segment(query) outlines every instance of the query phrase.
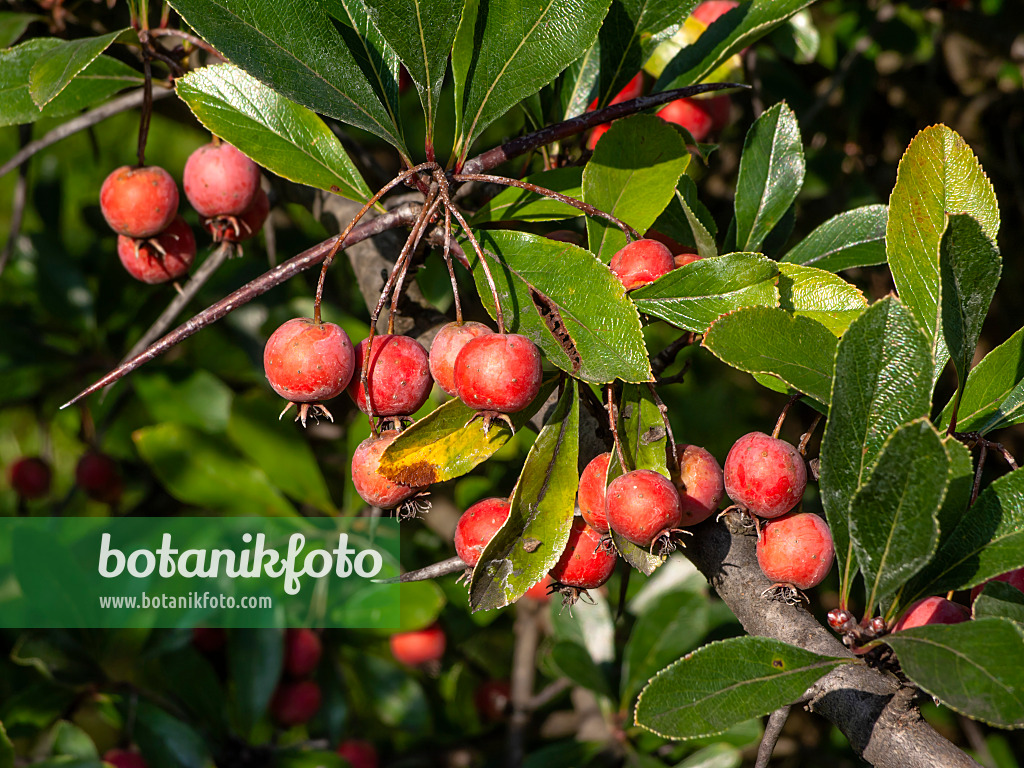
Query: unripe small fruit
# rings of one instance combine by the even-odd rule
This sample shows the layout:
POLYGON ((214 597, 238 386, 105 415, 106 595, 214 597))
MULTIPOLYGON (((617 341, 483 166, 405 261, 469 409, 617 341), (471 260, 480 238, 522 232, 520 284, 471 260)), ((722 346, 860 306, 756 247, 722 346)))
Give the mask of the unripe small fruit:
POLYGON ((81 457, 76 465, 75 476, 76 485, 83 490, 88 497, 94 500, 109 504, 113 504, 120 500, 123 489, 121 476, 116 464, 111 458, 103 454, 94 452, 88 452, 81 457))
POLYGON ((677 444, 676 448, 679 467, 679 475, 681 484, 678 488, 682 513, 680 525, 685 526, 695 525, 707 519, 715 513, 724 495, 724 477, 722 468, 714 457, 701 446, 677 444))
POLYGON ((148 768, 147 763, 141 755, 137 752, 124 749, 111 749, 104 753, 102 757, 103 762, 107 763, 116 768, 148 768))
MULTIPOLYGON (((432 385, 427 350, 412 337, 398 335, 374 335, 367 380, 374 415, 384 417, 412 415, 426 402, 432 385)), ((355 355, 355 372, 348 387, 349 395, 363 413, 369 413, 364 389, 361 380, 364 356, 369 345, 368 339, 363 339, 357 347, 355 355)))
POLYGON ((682 509, 678 491, 669 479, 651 470, 642 469, 629 472, 617 478, 609 484, 606 494, 606 514, 609 528, 640 547, 650 547, 659 534, 678 527, 682 516, 682 509))
POLYGON ((603 536, 586 524, 582 517, 574 517, 566 546, 556 565, 549 572, 551 577, 559 584, 581 590, 597 588, 607 582, 615 568, 616 554, 602 543, 603 536))
POLYGON ((378 754, 374 746, 369 742, 357 739, 348 739, 341 742, 336 749, 337 754, 346 760, 351 768, 378 768, 379 764, 378 754))
POLYGON ((608 469, 612 453, 607 452, 598 455, 588 464, 581 474, 578 489, 577 502, 583 518, 589 526, 599 533, 608 533, 609 527, 605 508, 606 502, 606 488, 608 469))
POLYGON ((355 371, 355 356, 351 342, 343 329, 332 323, 317 323, 308 318, 295 318, 281 325, 269 338, 264 350, 264 367, 268 381, 276 393, 291 402, 310 403, 331 399, 344 391, 355 371))
POLYGON ((651 239, 641 239, 629 243, 613 255, 609 267, 628 292, 629 291, 652 282, 675 268, 673 257, 669 249, 659 242, 651 239))
POLYGON ((451 396, 457 396, 454 380, 454 367, 457 356, 468 342, 477 337, 494 333, 491 329, 481 323, 469 321, 461 324, 449 323, 441 327, 431 345, 429 353, 429 366, 431 375, 440 388, 451 396))
POLYGON ((380 472, 379 464, 382 453, 400 433, 394 430, 386 430, 378 437, 371 436, 362 442, 353 453, 351 465, 353 483, 357 492, 369 505, 387 509, 392 508, 414 496, 424 489, 404 485, 391 481, 380 472))
POLYGON ((894 633, 905 629, 934 624, 956 624, 970 619, 970 613, 967 608, 941 597, 931 596, 917 601, 909 606, 893 628, 894 633))
POLYGON ((49 492, 51 484, 52 474, 49 464, 39 457, 23 457, 11 464, 8 469, 8 478, 12 488, 21 498, 29 500, 38 499, 46 496, 49 492))
POLYGON ((528 338, 518 334, 501 334, 495 333, 481 336, 469 341, 458 355, 455 362, 454 379, 457 395, 467 406, 479 410, 515 413, 527 407, 537 395, 541 386, 542 369, 539 349, 528 338))
POLYGON ((269 213, 270 206, 267 194, 260 188, 256 192, 252 203, 241 213, 236 216, 218 216, 204 219, 203 227, 211 234, 216 242, 225 241, 235 243, 244 241, 254 236, 262 227, 269 213))
POLYGON ((830 530, 826 522, 818 516, 810 513, 795 513, 768 520, 762 524, 756 547, 757 560, 766 577, 776 583, 790 584, 801 590, 809 589, 820 584, 832 567, 834 556, 834 546, 830 530))
POLYGON ((744 506, 752 513, 764 518, 777 517, 789 511, 801 500, 807 481, 806 468, 803 458, 793 445, 760 432, 752 432, 738 439, 728 454, 724 468, 724 482, 726 492, 733 501, 744 506))
POLYGON ((435 624, 423 629, 409 632, 398 633, 391 636, 390 643, 392 654, 399 663, 411 666, 415 666, 438 661, 443 657, 446 645, 446 637, 440 626, 435 624))
POLYGON ((454 537, 454 543, 458 556, 469 566, 476 566, 485 547, 508 518, 510 511, 510 502, 505 498, 488 498, 471 505, 460 517, 456 526, 454 537))
POLYGON ((285 641, 284 670, 292 677, 301 678, 310 675, 316 668, 320 661, 322 654, 322 645, 319 635, 310 629, 302 628, 286 630, 285 641))
POLYGON ((993 581, 1001 581, 1009 584, 1024 593, 1024 568, 1020 568, 1009 572, 998 575, 974 587, 971 592, 970 598, 972 605, 987 583, 993 581))
POLYGON ((714 125, 714 121, 703 101, 690 98, 682 98, 670 102, 657 112, 657 116, 669 123, 678 125, 686 129, 696 142, 702 142, 708 137, 714 125))
POLYGON ((308 722, 320 708, 322 697, 320 687, 316 682, 309 680, 304 680, 297 682, 280 684, 275 692, 270 704, 270 712, 273 719, 279 724, 285 727, 290 727, 308 722))
POLYGON ((122 235, 118 235, 117 250, 120 261, 129 274, 142 282, 149 284, 157 284, 174 280, 187 274, 194 261, 196 253, 196 243, 191 229, 181 216, 176 216, 166 229, 151 238, 143 239, 136 239, 122 235))
POLYGON ((248 208, 255 198, 260 182, 259 166, 234 147, 226 143, 211 143, 195 149, 186 162, 183 174, 183 185, 186 196, 194 209, 203 217, 240 214, 248 208))
POLYGON ((168 227, 177 213, 179 199, 177 187, 172 177, 162 168, 155 166, 136 168, 122 166, 111 173, 104 181, 100 191, 100 208, 107 222, 116 233, 134 238, 147 238, 158 234, 168 227))
MULTIPOLYGON (((610 102, 608 106, 618 104, 641 96, 643 91, 643 71, 636 74, 610 102)), ((592 130, 587 143, 588 148, 593 150, 601 136, 607 131, 612 123, 603 123, 592 130)), ((587 111, 594 111, 597 106, 597 98, 590 103, 587 111)))

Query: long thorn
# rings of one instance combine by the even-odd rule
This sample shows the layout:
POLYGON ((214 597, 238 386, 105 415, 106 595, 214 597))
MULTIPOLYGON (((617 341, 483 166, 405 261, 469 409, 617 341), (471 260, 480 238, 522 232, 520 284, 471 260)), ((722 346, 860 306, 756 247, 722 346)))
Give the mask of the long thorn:
POLYGON ((463 571, 467 568, 467 564, 456 556, 422 568, 404 573, 399 576, 385 579, 374 579, 373 582, 382 584, 403 583, 432 579, 463 571))

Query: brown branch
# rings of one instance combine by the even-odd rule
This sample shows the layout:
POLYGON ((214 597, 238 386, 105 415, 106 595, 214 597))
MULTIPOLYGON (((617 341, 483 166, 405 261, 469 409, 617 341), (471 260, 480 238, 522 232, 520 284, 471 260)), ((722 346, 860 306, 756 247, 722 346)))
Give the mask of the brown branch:
POLYGON ((510 768, 520 768, 525 757, 525 732, 529 723, 537 663, 536 657, 540 633, 538 618, 544 607, 535 601, 525 600, 516 604, 516 617, 513 629, 515 638, 514 642, 511 679, 511 713, 508 725, 508 735, 506 763, 510 768))
POLYGON ((788 717, 792 705, 787 705, 772 712, 768 719, 763 737, 758 749, 755 768, 768 768, 771 757, 788 717))
POLYGON ((169 36, 176 37, 193 45, 209 53, 222 61, 226 61, 225 57, 208 43, 195 35, 177 29, 159 28, 149 30, 150 36, 155 37, 169 36))
MULTIPOLYGON (((0 254, 0 275, 2 275, 8 261, 13 254, 20 236, 24 213, 27 202, 27 166, 22 166, 19 170, 19 174, 14 187, 11 213, 10 218, 10 231, 6 242, 0 254)), ((22 147, 27 146, 31 137, 31 125, 21 125, 19 129, 19 139, 22 147)))

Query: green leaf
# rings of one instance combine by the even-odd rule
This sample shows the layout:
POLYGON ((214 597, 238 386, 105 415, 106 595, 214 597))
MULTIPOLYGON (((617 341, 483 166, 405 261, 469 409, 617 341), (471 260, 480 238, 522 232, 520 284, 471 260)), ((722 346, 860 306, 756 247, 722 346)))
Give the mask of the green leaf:
MULTIPOLYGON (((627 298, 621 282, 588 251, 574 245, 520 232, 489 230, 476 233, 494 278, 508 328, 529 338, 538 345, 551 362, 575 377, 591 383, 608 383, 618 378, 629 382, 649 381, 652 376, 636 308, 627 298)), ((482 268, 474 261, 474 276, 481 299, 488 312, 495 316, 493 299, 482 268)), ((463 244, 469 254, 472 247, 463 244)))
POLYGON ((959 135, 943 124, 923 129, 911 142, 899 164, 896 183, 890 198, 886 242, 887 259, 899 294, 923 330, 931 348, 935 363, 933 381, 949 359, 943 329, 943 292, 950 288, 943 285, 940 263, 940 244, 951 214, 968 214, 977 220, 985 236, 994 243, 999 227, 999 213, 994 191, 971 150, 959 135))
POLYGON ((778 285, 780 297, 780 307, 796 315, 807 317, 824 325, 837 336, 841 336, 849 326, 867 307, 867 302, 860 290, 840 277, 822 269, 791 264, 781 263, 778 285))
POLYGON ((561 77, 558 94, 558 104, 562 120, 568 120, 586 112, 596 87, 600 71, 600 45, 596 44, 568 67, 561 77))
POLYGON ((923 381, 929 382, 933 366, 926 340, 910 314, 897 299, 886 298, 869 307, 850 327, 839 342, 831 395, 831 405, 820 451, 820 490, 822 502, 833 536, 841 577, 841 595, 846 598, 854 574, 849 520, 851 499, 867 477, 886 440, 899 426, 915 419, 927 417, 930 409, 930 386, 922 386, 923 381))
POLYGON ((849 660, 823 656, 769 638, 744 636, 709 644, 668 667, 655 676, 641 694, 636 710, 636 723, 666 738, 689 739, 718 734, 749 718, 764 715, 795 701, 818 679, 849 660))
POLYGON ((63 41, 40 56, 32 66, 29 76, 29 92, 34 103, 41 109, 50 102, 84 69, 106 50, 109 46, 124 30, 118 30, 101 36, 63 41))
POLYGON ((238 450, 264 472, 272 485, 299 503, 308 505, 329 515, 336 514, 337 510, 330 496, 325 479, 309 442, 302 431, 289 421, 278 421, 278 403, 271 404, 264 396, 257 395, 235 397, 227 427, 227 436, 238 450))
MULTIPOLYGON (((613 215, 640 232, 646 232, 673 198, 677 182, 689 163, 689 154, 681 136, 672 126, 654 115, 635 115, 614 122, 595 149, 583 172, 583 200, 603 211, 613 215)), ((606 264, 627 242, 624 232, 605 219, 590 217, 587 222, 590 249, 606 264)))
POLYGON ((549 419, 540 432, 527 457, 512 496, 509 517, 485 548, 471 578, 469 599, 472 611, 501 608, 517 600, 555 565, 566 546, 575 510, 575 498, 578 485, 579 411, 578 382, 570 380, 549 419))
POLYGON ((872 266, 886 262, 885 239, 889 208, 885 205, 868 205, 839 214, 821 224, 782 257, 781 261, 815 267, 832 272, 837 272, 854 267, 872 266))
POLYGON ((1024 470, 1015 470, 991 483, 956 524, 932 560, 905 589, 906 604, 921 596, 945 593, 950 590, 971 588, 993 577, 1024 566, 1024 470))
POLYGON ((284 96, 313 110, 368 131, 390 143, 405 155, 409 155, 400 126, 378 97, 352 51, 332 25, 323 6, 299 0, 172 0, 172 5, 194 30, 233 62, 284 96))
MULTIPOLYGON (((382 473, 394 481, 413 486, 423 486, 445 481, 464 475, 489 458, 511 439, 513 432, 500 420, 493 420, 490 429, 485 432, 480 419, 473 419, 477 412, 457 399, 452 399, 415 423, 395 439, 382 454, 379 466, 382 473)), ((532 404, 522 411, 509 415, 516 429, 520 429, 546 400, 554 388, 555 380, 551 379, 543 383, 540 392, 532 404)))
POLYGON ((814 19, 809 9, 805 9, 791 16, 788 22, 773 33, 770 43, 780 54, 800 64, 808 64, 813 62, 816 57, 820 47, 820 33, 815 24, 814 19))
POLYGON ((196 505, 211 512, 234 515, 294 516, 296 511, 270 482, 262 471, 242 459, 227 445, 210 435, 204 435, 179 424, 165 423, 136 431, 133 436, 138 451, 171 495, 183 502, 196 505))
POLYGON ((754 0, 744 3, 718 20, 691 45, 686 47, 668 63, 651 91, 656 92, 687 86, 700 82, 730 58, 770 32, 799 10, 811 4, 812 0, 754 0))
POLYGON ((663 594, 641 615, 631 631, 623 653, 621 696, 620 707, 625 710, 644 685, 656 672, 696 647, 709 629, 708 600, 701 592, 678 591, 663 594))
MULTIPOLYGON (((957 429, 961 431, 979 431, 985 433, 1024 421, 1024 327, 986 355, 969 373, 958 411, 957 429)), ((940 427, 948 426, 956 399, 955 394, 944 409, 939 420, 940 427)))
POLYGON ((939 537, 937 514, 944 498, 949 478, 950 461, 940 436, 927 418, 908 423, 897 429, 883 445, 873 469, 851 499, 849 510, 849 528, 853 549, 865 581, 868 612, 883 603, 927 563, 935 552, 939 537))
POLYGON ((212 763, 212 759, 202 738, 191 726, 174 717, 147 700, 141 699, 137 703, 134 737, 152 768, 205 768, 212 763))
POLYGON ((412 631, 422 629, 434 623, 440 614, 446 602, 444 593, 440 586, 433 580, 425 580, 416 582, 408 582, 400 584, 400 618, 402 631, 412 631))
POLYGON ((944 544, 969 506, 974 480, 974 467, 971 453, 962 442, 951 436, 946 435, 943 440, 946 451, 950 460, 949 481, 945 498, 938 514, 939 532, 939 547, 944 544))
POLYGON ((0 126, 30 123, 42 118, 61 117, 75 113, 107 98, 128 87, 142 84, 143 78, 129 66, 107 56, 100 56, 87 66, 54 98, 41 109, 34 102, 29 90, 30 74, 35 64, 50 52, 61 46, 61 41, 53 38, 33 38, 15 47, 0 51, 0 126))
POLYGON ((436 116, 436 107, 447 65, 448 58, 460 21, 464 3, 451 0, 364 0, 372 21, 405 65, 410 77, 417 88, 426 117, 427 137, 431 137, 436 116))
MULTIPOLYGON (((579 209, 565 203, 516 187, 508 187, 489 201, 471 217, 470 224, 501 221, 542 222, 574 218, 584 214, 579 209)), ((581 198, 582 168, 569 166, 540 172, 523 178, 523 181, 549 189, 577 199, 581 198)))
POLYGON ((895 650, 904 673, 921 688, 955 711, 994 726, 1017 728, 1024 726, 1024 666, 1020 663, 1021 649, 1024 644, 1024 627, 1006 619, 984 618, 951 625, 929 625, 901 631, 887 636, 886 641, 895 650))
POLYGON ((829 402, 837 339, 824 325, 808 317, 794 316, 782 309, 767 307, 747 307, 725 315, 713 323, 708 329, 701 343, 724 362, 745 372, 768 374, 775 376, 794 389, 810 396, 827 406, 829 402))
POLYGON ((229 632, 229 644, 227 657, 229 662, 229 674, 236 714, 243 734, 250 732, 254 726, 265 714, 282 673, 284 652, 284 632, 276 630, 236 630, 229 632))
POLYGON ((91 760, 98 761, 99 755, 95 744, 92 739, 84 730, 67 720, 61 720, 56 725, 53 732, 53 751, 55 755, 72 757, 81 760, 91 760))
POLYGON ((983 323, 1000 277, 1002 264, 998 248, 983 232, 978 221, 968 215, 956 214, 950 216, 940 244, 940 253, 942 333, 958 376, 959 391, 964 387, 983 323))
POLYGON ((1024 625, 1024 592, 1007 583, 999 581, 990 581, 974 601, 972 606, 973 618, 997 617, 1006 618, 1024 625))
POLYGON ((746 136, 740 161, 735 197, 736 237, 737 251, 759 251, 766 238, 791 207, 803 183, 805 172, 805 163, 799 127, 795 115, 785 102, 780 102, 766 111, 753 123, 746 136))
MULTIPOLYGON (((25 31, 30 23, 37 21, 43 21, 47 17, 37 14, 10 12, 0 12, 0 49, 7 48, 15 43, 25 31)), ((0 763, 0 768, 4 765, 0 763)))
POLYGON ((623 388, 619 408, 620 424, 617 430, 623 452, 631 469, 648 469, 669 478, 666 453, 668 440, 663 417, 647 385, 625 384, 623 388))
POLYGON ((133 377, 131 381, 136 393, 156 422, 171 421, 212 434, 223 433, 227 426, 233 395, 230 389, 223 381, 203 370, 195 370, 182 375, 169 375, 166 370, 133 377))
POLYGON ((350 199, 365 202, 372 194, 335 135, 315 113, 285 98, 237 67, 225 64, 195 70, 176 80, 177 92, 204 126, 214 134, 224 139, 267 169, 286 179, 320 189, 334 191, 350 199))
POLYGON ((575 642, 563 640, 555 643, 551 650, 552 660, 560 672, 568 679, 604 697, 613 698, 610 682, 607 675, 591 657, 587 650, 575 642))
POLYGON ((552 81, 567 66, 581 57, 594 44, 610 0, 543 0, 526 6, 519 0, 467 0, 452 52, 452 67, 455 85, 456 123, 456 141, 453 153, 458 159, 457 167, 461 167, 472 144, 488 125, 522 100, 552 81))
POLYGON ((2 722, 0 722, 0 768, 15 768, 15 754, 13 746, 7 735, 6 731, 2 722))
POLYGON ((702 334, 720 316, 742 307, 765 305, 775 307, 778 303, 778 293, 774 280, 779 274, 778 265, 762 255, 749 253, 734 253, 715 258, 705 258, 676 269, 652 283, 635 290, 630 295, 639 311, 657 317, 686 330, 702 334))

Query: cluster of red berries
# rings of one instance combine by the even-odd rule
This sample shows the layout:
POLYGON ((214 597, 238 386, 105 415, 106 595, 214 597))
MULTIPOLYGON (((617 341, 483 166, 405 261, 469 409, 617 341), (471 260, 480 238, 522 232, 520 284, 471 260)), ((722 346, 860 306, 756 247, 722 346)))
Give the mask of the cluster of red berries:
MULTIPOLYGON (((109 504, 115 504, 120 500, 123 490, 122 478, 116 462, 107 455, 94 451, 89 451, 81 456, 75 468, 75 483, 90 499, 109 504)), ((42 458, 34 456, 20 458, 8 466, 8 479, 12 488, 22 500, 36 500, 46 497, 51 491, 52 473, 50 465, 42 458)))
MULTIPOLYGON (((175 181, 166 170, 157 166, 123 167, 114 170, 105 180, 100 190, 100 208, 107 222, 118 235, 118 255, 125 269, 138 280, 151 284, 174 280, 186 274, 193 264, 196 253, 196 241, 191 229, 178 213, 179 195, 175 181)), ((231 145, 215 141, 194 151, 186 163, 183 178, 185 194, 215 241, 239 242, 253 235, 261 226, 269 211, 269 200, 260 187, 260 167, 231 145)))
POLYGON ((322 697, 318 683, 310 678, 322 658, 322 645, 319 635, 310 629, 288 629, 285 635, 283 670, 284 674, 270 702, 270 714, 279 725, 288 728, 308 722, 320 708, 322 697))

